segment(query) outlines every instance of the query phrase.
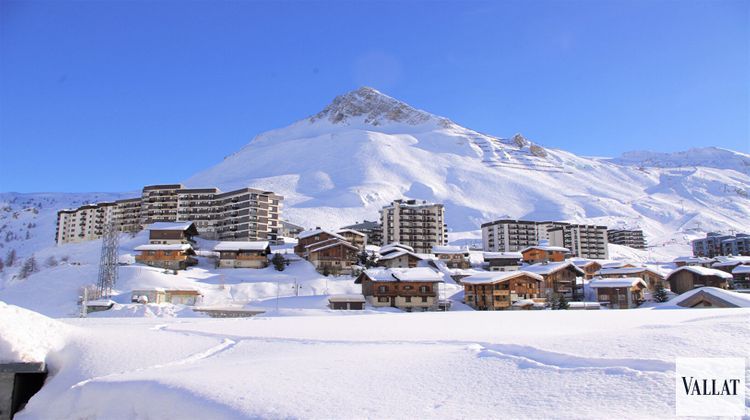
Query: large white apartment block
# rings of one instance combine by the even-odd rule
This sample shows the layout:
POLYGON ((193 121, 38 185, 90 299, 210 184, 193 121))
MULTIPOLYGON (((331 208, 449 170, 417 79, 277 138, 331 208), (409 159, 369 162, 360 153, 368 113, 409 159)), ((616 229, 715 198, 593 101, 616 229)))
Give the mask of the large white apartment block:
POLYGON ((564 247, 570 250, 572 255, 577 257, 591 259, 608 259, 608 239, 606 226, 578 224, 567 224, 554 228, 548 231, 550 245, 564 247))
POLYGON ((509 219, 501 219, 482 224, 483 250, 489 252, 517 252, 527 247, 539 245, 540 241, 549 241, 550 245, 564 247, 570 249, 573 255, 583 258, 600 259, 608 259, 607 234, 607 226, 585 225, 573 224, 562 222, 545 221, 541 222, 509 219))
POLYGON ((187 221, 194 222, 201 237, 209 239, 248 241, 266 240, 276 242, 281 228, 280 216, 283 197, 271 192, 248 188, 223 193, 217 188, 186 189, 180 184, 145 186, 140 197, 117 201, 113 203, 100 203, 81 206, 77 209, 66 209, 58 212, 58 222, 56 238, 58 244, 96 239, 102 237, 105 224, 114 223, 116 229, 127 232, 137 232, 153 222, 172 222, 187 221))
POLYGON ((382 237, 383 244, 398 243, 412 247, 416 253, 431 253, 433 246, 447 245, 447 227, 444 221, 444 205, 414 200, 394 200, 392 204, 381 209, 382 237))

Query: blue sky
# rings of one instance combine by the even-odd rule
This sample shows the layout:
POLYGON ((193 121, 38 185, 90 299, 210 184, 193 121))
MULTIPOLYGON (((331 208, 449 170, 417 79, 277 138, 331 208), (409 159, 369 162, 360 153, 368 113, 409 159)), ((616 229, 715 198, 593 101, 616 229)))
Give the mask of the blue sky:
POLYGON ((468 127, 503 137, 519 132, 539 143, 585 155, 613 156, 629 150, 674 151, 713 145, 750 153, 750 1, 575 1, 433 2, 210 2, 144 1, 14 2, 0 1, 0 191, 131 191, 151 183, 177 182, 220 161, 261 132, 286 125, 321 110, 336 95, 366 85, 468 127))

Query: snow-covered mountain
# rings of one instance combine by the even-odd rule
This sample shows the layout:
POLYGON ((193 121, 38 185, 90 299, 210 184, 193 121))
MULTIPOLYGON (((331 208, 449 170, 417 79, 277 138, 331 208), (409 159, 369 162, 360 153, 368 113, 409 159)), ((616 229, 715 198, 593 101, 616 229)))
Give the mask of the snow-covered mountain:
POLYGON ((565 151, 545 148, 517 135, 507 138, 491 136, 461 126, 449 120, 415 108, 370 88, 361 88, 336 98, 321 112, 284 128, 260 134, 243 148, 220 163, 189 178, 185 183, 190 186, 216 185, 224 189, 252 186, 273 190, 286 196, 284 217, 295 223, 333 227, 376 217, 379 208, 396 198, 406 197, 444 202, 449 228, 454 231, 476 230, 482 222, 501 217, 586 221, 622 227, 642 227, 651 240, 674 240, 674 233, 693 233, 711 230, 746 229, 750 226, 750 155, 716 148, 695 149, 674 154, 634 152, 615 159, 581 157, 565 151))

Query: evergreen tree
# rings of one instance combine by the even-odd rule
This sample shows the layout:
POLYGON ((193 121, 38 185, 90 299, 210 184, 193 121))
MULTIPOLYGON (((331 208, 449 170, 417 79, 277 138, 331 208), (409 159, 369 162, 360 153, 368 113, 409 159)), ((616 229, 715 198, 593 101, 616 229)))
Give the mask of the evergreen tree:
POLYGON ((653 295, 655 301, 658 302, 663 303, 661 302, 666 302, 669 298, 668 294, 665 288, 661 282, 658 282, 655 287, 655 291, 653 295))
POLYGON ((30 256, 24 263, 19 272, 19 278, 24 279, 33 273, 38 271, 39 269, 34 255, 30 256))
POLYGON ((569 305, 567 300, 563 294, 560 294, 558 298, 557 309, 561 310, 565 310, 569 309, 569 305))
POLYGON ((58 262, 55 256, 51 256, 45 261, 45 265, 48 267, 53 267, 58 265, 58 262))
POLYGON ((277 252, 278 253, 275 253, 272 259, 272 263, 277 271, 284 271, 284 270, 286 266, 285 260, 282 254, 277 252))
POLYGON ((366 250, 363 249, 357 256, 357 264, 363 267, 367 267, 368 262, 369 260, 369 256, 366 250))
POLYGON ((17 254, 15 250, 16 249, 10 249, 6 256, 5 263, 6 266, 11 267, 16 264, 17 258, 17 254))
POLYGON ((367 268, 375 267, 377 264, 377 258, 374 252, 372 253, 370 253, 368 259, 367 264, 367 268))
POLYGON ((327 264, 323 266, 322 271, 322 275, 326 276, 326 277, 330 275, 331 273, 330 267, 327 264))
POLYGON ((2 272, 4 268, 4 263, 2 259, 0 259, 0 272, 2 272))
POLYGON ((549 293, 547 296, 547 302, 551 310, 557 310, 559 301, 558 296, 556 293, 549 293))

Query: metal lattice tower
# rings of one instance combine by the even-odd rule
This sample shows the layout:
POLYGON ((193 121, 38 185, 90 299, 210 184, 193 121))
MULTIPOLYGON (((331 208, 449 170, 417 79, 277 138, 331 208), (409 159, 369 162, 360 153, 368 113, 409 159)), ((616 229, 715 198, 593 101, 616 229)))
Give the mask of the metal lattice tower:
POLYGON ((118 254, 119 236, 113 221, 104 225, 98 280, 98 290, 100 298, 109 298, 118 278, 118 254))

